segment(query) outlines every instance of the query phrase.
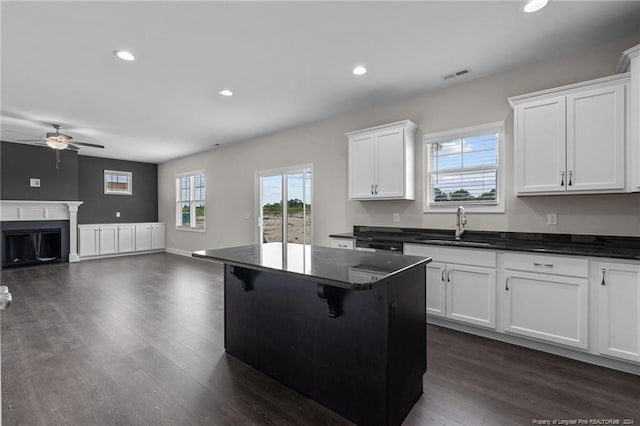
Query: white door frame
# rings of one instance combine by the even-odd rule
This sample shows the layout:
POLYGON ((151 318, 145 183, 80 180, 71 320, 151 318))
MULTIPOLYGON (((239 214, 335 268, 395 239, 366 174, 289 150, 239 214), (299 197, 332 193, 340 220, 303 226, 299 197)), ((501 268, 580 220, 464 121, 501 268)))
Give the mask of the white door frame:
MULTIPOLYGON (((261 207, 262 191, 260 179, 267 176, 281 175, 284 177, 282 181, 282 206, 283 210, 282 215, 282 232, 283 242, 287 242, 287 221, 285 220, 288 216, 287 211, 288 204, 287 183, 286 175, 295 174, 300 174, 308 171, 311 175, 311 193, 309 197, 310 201, 309 204, 313 207, 313 195, 315 191, 314 187, 313 168, 313 163, 308 163, 304 164, 257 171, 255 172, 254 183, 254 208, 256 220, 254 224, 254 240, 256 244, 262 244, 262 211, 261 207)), ((314 216, 312 212, 311 219, 311 234, 313 237, 313 228, 314 216)))

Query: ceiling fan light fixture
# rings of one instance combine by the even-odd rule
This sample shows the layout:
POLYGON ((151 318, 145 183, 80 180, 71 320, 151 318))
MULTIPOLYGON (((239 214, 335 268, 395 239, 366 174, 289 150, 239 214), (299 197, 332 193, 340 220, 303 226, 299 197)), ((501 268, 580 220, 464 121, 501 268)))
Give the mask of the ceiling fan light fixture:
POLYGON ((67 148, 68 144, 64 142, 52 140, 48 138, 47 137, 46 144, 47 146, 53 149, 58 150, 63 150, 67 148))
POLYGON ((125 61, 133 61, 135 60, 135 56, 130 52, 122 50, 118 50, 114 51, 114 53, 117 57, 125 61))

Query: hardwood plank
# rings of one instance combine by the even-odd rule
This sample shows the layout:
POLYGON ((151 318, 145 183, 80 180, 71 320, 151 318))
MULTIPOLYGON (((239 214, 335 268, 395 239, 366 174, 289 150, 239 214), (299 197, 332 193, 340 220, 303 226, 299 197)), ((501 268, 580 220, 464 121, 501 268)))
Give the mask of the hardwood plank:
MULTIPOLYGON (((2 284, 9 286, 15 300, 10 310, 0 312, 2 376, 2 415, 4 425, 108 424, 139 425, 346 425, 345 419, 224 353, 222 267, 214 263, 161 253, 1 271, 2 284)), ((533 419, 631 418, 640 425, 640 377, 435 326, 428 326, 428 372, 423 376, 424 393, 407 418, 404 425, 531 425, 533 419)))

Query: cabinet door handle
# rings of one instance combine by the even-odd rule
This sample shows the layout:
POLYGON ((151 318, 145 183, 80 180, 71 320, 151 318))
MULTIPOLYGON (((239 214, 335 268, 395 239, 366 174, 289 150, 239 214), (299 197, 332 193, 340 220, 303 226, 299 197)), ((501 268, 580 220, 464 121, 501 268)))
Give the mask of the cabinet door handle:
POLYGON ((374 186, 374 194, 377 195, 378 193, 378 186, 376 183, 374 186))
POLYGON ((373 190, 374 186, 372 183, 371 188, 371 193, 373 196, 374 192, 374 188, 373 190))
POLYGON ((547 263, 533 262, 534 267, 535 266, 539 266, 549 268, 553 268, 553 263, 547 263))
POLYGON ((441 281, 444 282, 445 282, 445 274, 446 270, 444 269, 443 268, 441 275, 441 281))
POLYGON ((606 269, 604 268, 601 269, 602 274, 602 278, 601 285, 606 285, 605 277, 606 271, 606 269))
POLYGON ((450 276, 451 272, 451 270, 447 270, 447 282, 451 282, 450 276))
POLYGON ((565 173, 563 170, 561 173, 561 186, 564 186, 564 177, 565 173))
POLYGON ((572 178, 573 172, 570 170, 568 173, 568 186, 572 186, 572 178))
POLYGON ((507 276, 505 280, 505 290, 508 291, 509 291, 509 284, 511 277, 509 276, 507 276))

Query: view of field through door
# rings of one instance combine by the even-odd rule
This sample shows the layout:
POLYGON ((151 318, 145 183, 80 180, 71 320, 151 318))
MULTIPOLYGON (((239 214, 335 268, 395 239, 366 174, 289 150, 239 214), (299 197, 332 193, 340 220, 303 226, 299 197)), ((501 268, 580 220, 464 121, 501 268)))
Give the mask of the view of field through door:
POLYGON ((258 215, 259 239, 260 243, 283 242, 305 244, 312 244, 312 173, 311 166, 298 166, 290 168, 261 172, 257 173, 258 202, 259 210, 258 215))

